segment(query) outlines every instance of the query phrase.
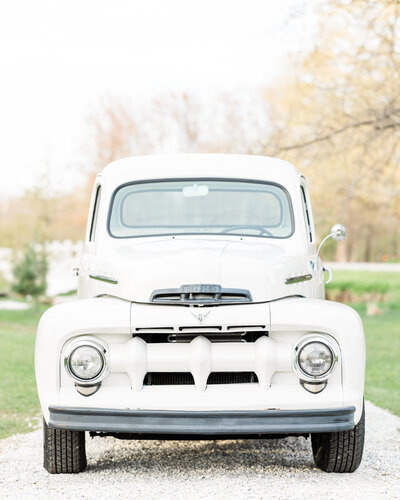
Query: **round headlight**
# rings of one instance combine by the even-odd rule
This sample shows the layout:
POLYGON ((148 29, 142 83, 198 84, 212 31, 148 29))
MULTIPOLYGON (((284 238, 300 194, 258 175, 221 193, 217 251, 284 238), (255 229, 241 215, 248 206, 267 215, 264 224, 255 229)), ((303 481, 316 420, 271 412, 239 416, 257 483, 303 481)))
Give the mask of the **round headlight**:
POLYGON ((332 367, 335 359, 334 355, 330 347, 324 343, 317 341, 310 341, 300 348, 298 355, 298 364, 301 370, 309 377, 320 377, 328 373, 332 367))
POLYGON ((69 368, 72 375, 78 379, 86 381, 92 380, 99 376, 103 369, 104 365, 104 358, 102 353, 95 347, 88 345, 83 345, 75 348, 71 353, 69 357, 69 368))

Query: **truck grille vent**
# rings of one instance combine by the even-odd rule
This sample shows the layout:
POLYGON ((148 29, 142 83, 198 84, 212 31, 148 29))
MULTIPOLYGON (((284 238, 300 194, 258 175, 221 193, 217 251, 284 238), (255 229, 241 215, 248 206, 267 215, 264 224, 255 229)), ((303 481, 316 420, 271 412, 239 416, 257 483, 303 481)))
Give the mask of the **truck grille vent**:
POLYGON ((213 343, 246 342, 244 343, 254 342, 261 337, 269 335, 267 331, 233 331, 213 333, 209 331, 198 331, 181 333, 180 331, 169 334, 167 328, 165 333, 159 333, 159 331, 154 329, 148 329, 152 332, 150 333, 145 329, 135 329, 137 333, 133 336, 141 338, 148 344, 179 343, 189 343, 196 338, 200 334, 211 342, 213 343))
POLYGON ((208 376, 207 384, 228 384, 251 383, 258 383, 257 375, 253 372, 213 372, 208 376))
POLYGON ((154 385, 194 385, 194 378, 190 372, 148 372, 144 379, 143 385, 147 386, 154 385))
POLYGON ((151 293, 150 302, 154 303, 187 305, 194 304, 209 304, 207 305, 246 303, 252 302, 252 297, 249 291, 244 289, 239 289, 223 288, 219 285, 183 285, 177 289, 157 289, 151 293))
MULTIPOLYGON (((147 386, 154 385, 194 385, 194 380, 192 374, 189 372, 148 372, 144 379, 143 385, 147 386)), ((229 384, 252 383, 258 383, 257 375, 253 372, 214 372, 209 375, 207 382, 207 385, 216 384, 229 384)))

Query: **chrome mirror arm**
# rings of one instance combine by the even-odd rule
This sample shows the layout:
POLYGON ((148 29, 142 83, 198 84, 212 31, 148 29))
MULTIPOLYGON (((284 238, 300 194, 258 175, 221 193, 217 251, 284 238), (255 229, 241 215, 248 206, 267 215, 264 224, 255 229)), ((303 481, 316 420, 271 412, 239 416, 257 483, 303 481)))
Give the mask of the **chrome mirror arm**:
MULTIPOLYGON (((334 240, 339 241, 343 240, 346 236, 347 235, 347 231, 345 227, 343 225, 339 224, 335 224, 331 229, 330 233, 324 237, 319 246, 314 260, 312 262, 311 260, 312 268, 316 270, 318 263, 318 259, 320 251, 323 245, 329 238, 333 238, 334 240)), ((330 279, 329 277, 330 281, 332 277, 330 273, 330 279)))
POLYGON ((329 233, 321 242, 318 248, 315 258, 314 262, 315 268, 317 267, 318 259, 320 251, 322 247, 325 242, 326 241, 334 235, 331 233, 329 233))

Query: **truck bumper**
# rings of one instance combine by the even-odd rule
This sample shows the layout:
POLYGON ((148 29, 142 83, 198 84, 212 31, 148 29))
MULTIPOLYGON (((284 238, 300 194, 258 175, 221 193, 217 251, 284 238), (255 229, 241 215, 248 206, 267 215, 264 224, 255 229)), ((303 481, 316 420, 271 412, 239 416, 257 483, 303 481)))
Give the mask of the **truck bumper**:
POLYGON ((353 429, 355 406, 329 409, 285 410, 271 410, 209 411, 136 410, 52 406, 48 408, 50 413, 49 424, 51 428, 86 431, 143 434, 148 435, 191 435, 195 436, 206 435, 233 435, 278 434, 298 434, 341 431, 353 429))

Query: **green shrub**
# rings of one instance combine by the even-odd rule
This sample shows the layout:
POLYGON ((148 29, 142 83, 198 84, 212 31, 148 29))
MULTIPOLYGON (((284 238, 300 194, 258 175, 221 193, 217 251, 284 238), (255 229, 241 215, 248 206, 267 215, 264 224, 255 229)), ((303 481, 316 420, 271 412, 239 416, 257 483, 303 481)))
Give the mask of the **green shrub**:
POLYGON ((364 271, 333 271, 333 280, 326 288, 328 296, 334 300, 341 300, 340 293, 347 292, 343 297, 345 302, 367 302, 373 300, 377 302, 384 302, 390 307, 398 308, 400 303, 400 273, 396 272, 392 273, 388 272, 364 271))
POLYGON ((10 290, 10 285, 9 283, 1 272, 0 273, 0 297, 3 296, 7 296, 10 290))
POLYGON ((14 280, 12 287, 13 291, 22 296, 30 296, 35 299, 44 294, 47 288, 46 279, 48 268, 48 264, 46 255, 43 251, 39 251, 32 245, 26 245, 23 250, 22 254, 17 259, 14 264, 13 270, 14 280))

